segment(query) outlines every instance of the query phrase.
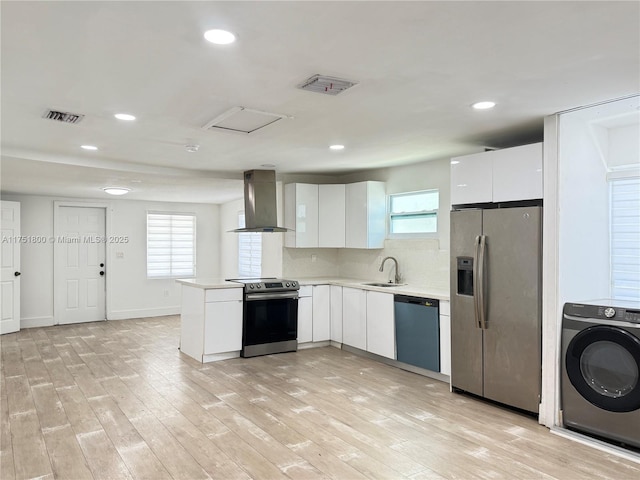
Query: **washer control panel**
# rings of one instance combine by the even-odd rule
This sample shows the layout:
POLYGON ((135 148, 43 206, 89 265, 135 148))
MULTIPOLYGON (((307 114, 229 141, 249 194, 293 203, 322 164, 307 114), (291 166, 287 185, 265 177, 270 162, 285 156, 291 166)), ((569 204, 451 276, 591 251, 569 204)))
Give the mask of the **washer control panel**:
POLYGON ((581 304, 575 303, 565 303, 563 313, 570 316, 596 319, 625 321, 631 323, 636 323, 640 324, 640 308, 636 309, 607 305, 581 304))

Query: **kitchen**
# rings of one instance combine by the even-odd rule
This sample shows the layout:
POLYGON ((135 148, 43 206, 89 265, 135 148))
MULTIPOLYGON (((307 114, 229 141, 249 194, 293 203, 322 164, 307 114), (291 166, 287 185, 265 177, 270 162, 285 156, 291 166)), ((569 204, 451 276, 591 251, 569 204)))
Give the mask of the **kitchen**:
MULTIPOLYGON (((386 181, 386 194, 436 189, 440 192, 439 235, 425 240, 388 239, 383 250, 300 249, 282 248, 282 234, 264 235, 263 275, 291 278, 302 277, 351 277, 373 281, 388 281, 390 271, 378 272, 379 260, 387 256, 397 257, 405 282, 449 290, 448 214, 450 203, 449 169, 451 157, 480 151, 483 145, 503 147, 543 140, 541 124, 537 119, 532 127, 509 130, 511 145, 500 145, 497 136, 498 126, 481 128, 493 117, 472 117, 470 113, 491 114, 493 112, 469 112, 460 133, 481 130, 489 137, 453 155, 437 154, 439 145, 431 140, 429 148, 399 133, 390 144, 367 142, 368 146, 358 148, 357 159, 364 168, 357 172, 332 174, 332 170, 341 170, 340 163, 352 148, 346 140, 335 133, 347 128, 342 124, 328 141, 347 143, 345 151, 341 152, 324 152, 306 166, 301 159, 312 155, 311 149, 301 144, 289 130, 307 122, 303 111, 312 107, 319 113, 327 113, 326 101, 336 102, 365 91, 367 75, 362 72, 356 79, 360 84, 334 98, 318 96, 309 92, 297 92, 304 108, 299 107, 294 119, 284 118, 252 137, 208 131, 206 138, 197 129, 217 113, 208 108, 200 114, 202 121, 194 128, 177 127, 176 133, 162 135, 156 125, 149 134, 156 146, 144 145, 148 152, 134 152, 141 164, 117 163, 119 153, 111 146, 110 160, 100 162, 94 157, 83 157, 70 150, 63 152, 53 149, 54 155, 46 163, 35 150, 48 148, 41 144, 32 148, 31 154, 16 151, 20 143, 31 144, 33 139, 23 139, 31 129, 26 128, 15 138, 17 123, 3 122, 3 200, 20 200, 23 215, 22 235, 50 237, 55 231, 53 202, 60 202, 58 209, 89 201, 110 207, 107 222, 112 234, 129 238, 129 244, 108 245, 107 276, 107 315, 109 319, 149 317, 179 313, 180 287, 171 280, 148 280, 145 275, 146 261, 145 224, 143 219, 147 211, 193 212, 210 221, 198 222, 197 237, 198 277, 235 278, 237 266, 233 252, 237 249, 237 236, 225 233, 238 227, 240 172, 271 163, 276 164, 276 170, 286 172, 279 175, 281 184, 296 183, 353 183, 361 181, 386 181), (279 156, 250 161, 232 158, 228 164, 234 168, 213 179, 206 174, 170 167, 165 150, 180 151, 180 162, 188 161, 205 168, 205 160, 200 157, 215 142, 229 142, 226 153, 230 155, 245 139, 280 136, 288 140, 287 154, 281 148, 279 156), (105 178, 111 183, 124 182, 132 190, 125 199, 109 200, 92 192, 104 186, 105 178), (407 150, 417 152, 409 159, 413 165, 392 165, 383 163, 404 140, 408 143, 407 150), (215 190, 222 196, 215 203, 201 199, 181 207, 178 201, 184 194, 184 189, 205 200, 208 190, 215 190), (183 147, 189 138, 195 136, 201 144, 199 152, 184 152, 183 147), (86 183, 72 182, 82 172, 86 183), (158 158, 157 166, 148 162, 149 155, 158 158), (17 145, 7 144, 10 137, 17 145), (143 198, 141 191, 145 189, 148 196, 143 198), (435 152, 427 159, 427 151, 435 152), (321 171, 322 164, 330 168, 321 171)), ((28 254, 22 256, 22 316, 26 327, 53 325, 55 321, 54 262, 54 250, 49 244, 23 246, 28 254)), ((564 110, 637 92, 637 69, 618 70, 617 79, 628 79, 633 88, 626 86, 604 91, 599 90, 601 82, 596 76, 590 80, 599 86, 582 101, 575 97, 567 97, 556 104, 564 107, 541 109, 538 118, 564 110)), ((66 138, 68 144, 91 141, 80 137, 87 133, 81 123, 77 125, 53 125, 53 136, 66 138)), ((134 136, 131 125, 109 126, 105 115, 92 115, 88 111, 86 121, 100 124, 102 128, 113 129, 112 138, 134 136)), ((41 108, 85 108, 84 103, 47 96, 46 101, 54 104, 38 105, 35 121, 46 122, 38 118, 41 108)), ((20 63, 4 55, 7 42, 3 42, 3 82, 9 67, 21 70, 20 63)), ((172 109, 193 108, 195 102, 181 107, 183 99, 174 99, 171 104, 172 109)), ((288 109, 266 103, 263 109, 289 114, 288 109)), ((416 117, 408 102, 398 113, 416 117)), ((133 77, 131 84, 134 91, 145 91, 145 87, 133 77)), ((349 75, 353 69, 343 66, 333 68, 340 74, 349 75)), ((43 44, 33 45, 26 39, 24 44, 35 51, 44 48, 43 44)), ((561 309, 556 306, 546 319, 558 318, 561 309)), ((632 47, 625 61, 636 58, 637 48, 632 47)), ((501 129, 524 121, 504 120, 501 129)), ((43 77, 32 71, 27 84, 43 77)), ((107 77, 106 68, 94 65, 94 70, 107 77)), ((459 100, 451 98, 445 102, 450 110, 459 100)), ((597 298, 589 292, 571 299, 597 298)), ((411 35, 420 36, 419 25, 413 25, 411 35)), ((379 52, 398 54, 383 45, 379 52)), ((347 112, 340 110, 340 114, 353 123, 347 112)), ((3 104, 3 111, 12 105, 8 99, 3 104)), ((100 113, 105 106, 95 106, 93 110, 100 113)), ((552 170, 545 165, 545 174, 551 176, 552 170)), ((554 425, 553 419, 545 419, 546 425, 554 425)), ((266 10, 264 14, 271 19, 274 14, 266 10)), ((6 14, 3 4, 3 33, 6 14)), ((117 101, 112 98, 113 108, 118 108, 117 101)), ((258 158, 261 147, 252 153, 258 158)), ((546 208, 545 215, 551 215, 553 210, 546 208)), ((419 127, 426 131, 430 126, 423 124, 419 127)), ((232 96, 238 103, 246 100, 232 96)), ((448 121, 445 114, 441 119, 443 124, 448 121)), ((465 107, 476 98, 463 102, 465 107)), ((605 42, 601 37, 592 43, 605 42)), ((381 13, 373 9, 372 17, 381 13)), ((125 80, 112 79, 115 84, 125 80)), ((34 91, 42 90, 36 84, 34 91)), ((545 196, 545 202, 554 201, 545 196)), ((17 118, 24 114, 16 111, 17 118)))

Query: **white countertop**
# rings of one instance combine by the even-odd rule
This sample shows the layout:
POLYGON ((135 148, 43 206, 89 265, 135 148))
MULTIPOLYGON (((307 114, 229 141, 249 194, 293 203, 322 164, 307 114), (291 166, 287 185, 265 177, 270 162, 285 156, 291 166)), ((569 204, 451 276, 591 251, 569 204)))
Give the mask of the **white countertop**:
POLYGON ((213 278, 193 278, 189 279, 178 279, 175 281, 183 285, 192 287, 196 288, 207 289, 214 289, 237 288, 242 288, 245 286, 240 283, 226 281, 225 279, 213 278))
MULTIPOLYGON (((294 280, 298 280, 301 286, 314 285, 334 285, 353 288, 403 295, 415 296, 423 298, 428 298, 446 301, 450 301, 450 295, 448 290, 435 289, 429 287, 411 284, 402 285, 395 287, 378 287, 365 284, 373 282, 367 280, 335 277, 298 277, 294 280)), ((177 279, 176 282, 186 286, 197 288, 208 289, 243 288, 243 284, 216 278, 194 278, 192 279, 177 279)))
POLYGON ((414 296, 424 298, 428 298, 446 301, 450 301, 450 294, 448 290, 436 289, 424 286, 416 285, 412 284, 400 285, 396 287, 378 287, 365 284, 368 283, 374 283, 374 281, 368 280, 334 277, 298 277, 294 279, 299 281, 301 286, 310 285, 325 285, 327 284, 361 289, 403 295, 414 296))

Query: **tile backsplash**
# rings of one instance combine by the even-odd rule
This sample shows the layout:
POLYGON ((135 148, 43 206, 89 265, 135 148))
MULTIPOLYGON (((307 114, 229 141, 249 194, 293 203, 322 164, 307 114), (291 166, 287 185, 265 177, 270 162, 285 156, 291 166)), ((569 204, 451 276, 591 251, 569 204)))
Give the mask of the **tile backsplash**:
POLYGON ((447 290, 449 286, 449 250, 440 250, 438 239, 426 239, 386 239, 384 249, 367 250, 363 249, 302 249, 284 248, 283 261, 283 275, 291 277, 318 277, 335 276, 385 282, 394 276, 394 265, 392 261, 387 261, 383 272, 379 272, 380 263, 387 255, 397 259, 402 282, 429 288, 447 290))

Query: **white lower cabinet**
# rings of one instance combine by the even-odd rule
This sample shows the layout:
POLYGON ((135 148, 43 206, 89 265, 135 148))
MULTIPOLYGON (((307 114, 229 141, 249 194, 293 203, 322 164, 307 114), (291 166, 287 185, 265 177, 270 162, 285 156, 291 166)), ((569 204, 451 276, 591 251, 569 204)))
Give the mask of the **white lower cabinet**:
POLYGON ((330 285, 314 285, 312 288, 312 338, 313 342, 330 341, 330 326, 331 306, 330 285))
POLYGON ((330 287, 330 340, 339 343, 343 343, 343 287, 332 285, 330 287))
POLYGON ((350 346, 364 350, 366 350, 367 337, 366 332, 367 309, 366 294, 365 290, 353 288, 343 287, 343 303, 342 307, 343 315, 343 343, 350 346))
POLYGON ((374 291, 367 291, 366 294, 366 351, 392 359, 396 359, 395 342, 394 300, 394 294, 383 293, 374 291))
POLYGON ((312 342, 313 338, 313 309, 312 286, 302 286, 299 291, 298 308, 298 333, 297 338, 298 344, 312 342))
POLYGON ((209 302, 205 304, 204 341, 204 355, 241 350, 242 346, 242 317, 243 313, 242 308, 242 300, 234 301, 209 302))
POLYGON ((439 317, 440 329, 440 373, 447 375, 451 375, 451 335, 450 312, 450 302, 446 301, 440 301, 440 313, 439 317))
POLYGON ((183 285, 182 290, 181 330, 180 347, 181 352, 201 362, 207 362, 237 357, 242 347, 243 309, 243 288, 215 289, 205 289, 183 285))

